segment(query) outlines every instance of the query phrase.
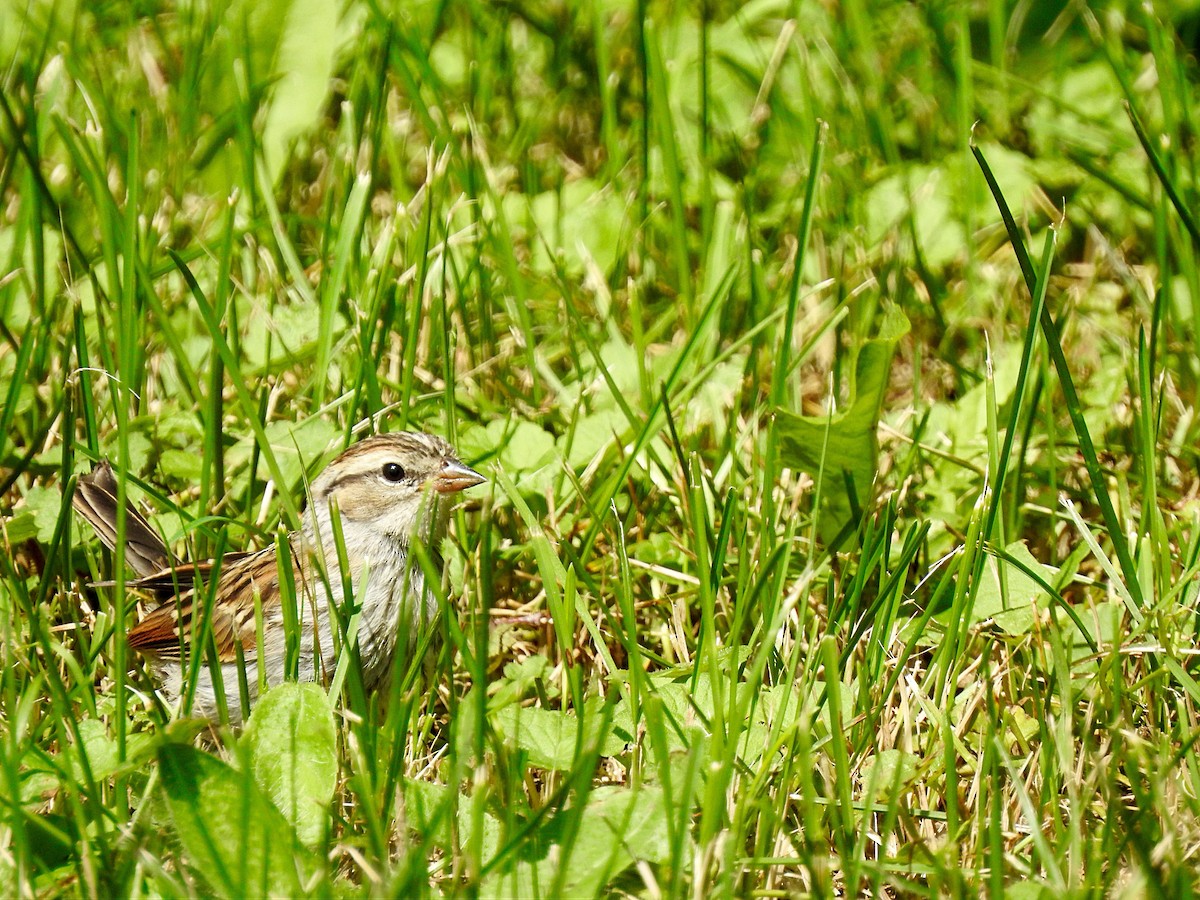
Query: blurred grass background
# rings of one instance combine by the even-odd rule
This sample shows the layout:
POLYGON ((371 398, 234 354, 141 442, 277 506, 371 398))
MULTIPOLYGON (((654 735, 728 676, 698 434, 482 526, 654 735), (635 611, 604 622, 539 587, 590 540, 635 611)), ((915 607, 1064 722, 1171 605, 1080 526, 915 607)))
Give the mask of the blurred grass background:
POLYGON ((361 2, 29 3, 0 8, 0 497, 4 545, 0 554, 0 893, 26 895, 338 894, 525 896, 1190 896, 1200 822, 1196 652, 1200 524, 1195 455, 1200 273, 1197 263, 1197 4, 973 2, 361 2), (71 517, 65 487, 102 455, 179 551, 195 557, 267 543, 296 516, 303 478, 361 432, 408 428, 442 433, 493 480, 460 510, 445 548, 447 609, 430 663, 401 659, 388 697, 293 692, 261 714, 261 727, 214 741, 166 720, 122 638, 137 609, 87 582, 123 574, 71 517))

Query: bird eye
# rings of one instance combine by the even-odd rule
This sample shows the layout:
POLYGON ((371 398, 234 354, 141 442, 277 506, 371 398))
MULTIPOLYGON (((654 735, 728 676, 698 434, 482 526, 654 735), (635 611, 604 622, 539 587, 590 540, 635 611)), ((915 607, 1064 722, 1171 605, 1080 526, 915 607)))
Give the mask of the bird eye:
POLYGON ((385 480, 394 483, 400 482, 405 476, 405 471, 402 466, 394 462, 387 462, 382 468, 382 475, 385 480))

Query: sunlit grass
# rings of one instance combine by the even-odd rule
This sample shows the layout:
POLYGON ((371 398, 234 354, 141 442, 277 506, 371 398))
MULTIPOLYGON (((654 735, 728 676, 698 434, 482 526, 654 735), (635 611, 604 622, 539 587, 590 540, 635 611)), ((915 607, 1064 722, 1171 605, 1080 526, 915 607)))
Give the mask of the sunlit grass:
POLYGON ((211 893, 725 896, 1191 893, 1200 816, 1197 784, 1195 411, 1198 274, 1193 216, 1194 21, 1154 18, 1139 6, 1014 18, 1000 2, 943 13, 917 4, 718 8, 420 5, 399 11, 320 4, 290 18, 190 5, 149 19, 46 4, 3 14, 8 66, 0 96, 0 509, 5 515, 0 570, 0 894, 211 893), (304 477, 362 432, 405 428, 440 432, 491 479, 457 511, 445 546, 444 615, 375 698, 350 676, 340 696, 280 691, 247 734, 171 721, 123 636, 139 613, 118 588, 129 575, 73 518, 64 489, 101 456, 183 557, 265 546, 298 521, 304 477))

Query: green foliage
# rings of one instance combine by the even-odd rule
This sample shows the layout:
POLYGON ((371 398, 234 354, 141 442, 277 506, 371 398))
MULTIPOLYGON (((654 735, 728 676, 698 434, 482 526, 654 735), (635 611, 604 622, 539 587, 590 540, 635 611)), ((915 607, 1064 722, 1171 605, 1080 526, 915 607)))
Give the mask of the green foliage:
POLYGON ((1197 192, 1197 13, 1187 5, 755 1, 747 4, 230 2, 158 6, 30 2, 0 9, 0 535, 0 895, 769 896, 1188 895, 1196 891, 1198 681, 1193 666, 1200 570, 1197 192), (450 537, 427 555, 446 561, 437 633, 403 641, 389 686, 366 697, 351 665, 335 689, 291 684, 265 695, 242 734, 172 716, 123 636, 145 605, 118 589, 129 577, 72 515, 64 492, 100 456, 111 458, 125 491, 182 558, 267 546, 299 520, 306 479, 356 435, 405 427, 442 433, 491 480, 454 511, 450 537))
POLYGON ((619 755, 625 743, 621 738, 607 730, 596 733, 604 724, 604 717, 595 709, 585 708, 581 717, 538 708, 522 709, 516 706, 507 706, 493 713, 488 720, 501 737, 507 737, 526 753, 530 764, 544 769, 569 770, 578 762, 580 751, 589 744, 595 745, 604 756, 619 755))
POLYGON ((329 824, 329 806, 336 788, 338 770, 334 713, 326 692, 316 684, 285 684, 265 693, 253 709, 244 739, 250 756, 250 765, 256 782, 281 812, 301 842, 311 846, 321 839, 329 824))
POLYGON ((299 896, 302 885, 316 868, 316 860, 294 849, 295 836, 285 819, 250 778, 210 755, 185 746, 168 745, 159 750, 158 760, 166 806, 175 830, 192 866, 213 891, 222 896, 243 896, 250 892, 262 896, 299 896))
POLYGON ((824 540, 833 544, 855 528, 871 504, 872 485, 877 471, 878 447, 877 434, 879 417, 889 379, 895 344, 909 332, 909 321, 900 310, 891 307, 884 315, 878 336, 864 343, 858 352, 851 392, 845 412, 831 412, 827 417, 801 416, 782 410, 776 411, 781 447, 781 461, 789 466, 808 473, 818 481, 823 495, 818 527, 824 540))
POLYGON ((167 812, 187 859, 199 877, 219 895, 240 896, 248 892, 274 896, 296 896, 309 889, 320 865, 311 851, 327 834, 331 823, 329 805, 335 792, 338 768, 333 710, 325 691, 315 684, 286 684, 267 692, 255 707, 239 748, 245 751, 241 770, 187 746, 169 743, 158 748, 158 762, 167 812))

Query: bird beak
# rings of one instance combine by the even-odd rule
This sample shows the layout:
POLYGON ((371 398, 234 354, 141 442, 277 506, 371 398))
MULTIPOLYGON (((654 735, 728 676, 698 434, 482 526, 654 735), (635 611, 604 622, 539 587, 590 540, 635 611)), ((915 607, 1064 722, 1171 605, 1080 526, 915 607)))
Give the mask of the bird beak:
POLYGON ((466 465, 453 458, 448 458, 443 461, 442 467, 432 479, 433 488, 438 492, 444 494, 455 493, 485 482, 486 478, 466 465))

